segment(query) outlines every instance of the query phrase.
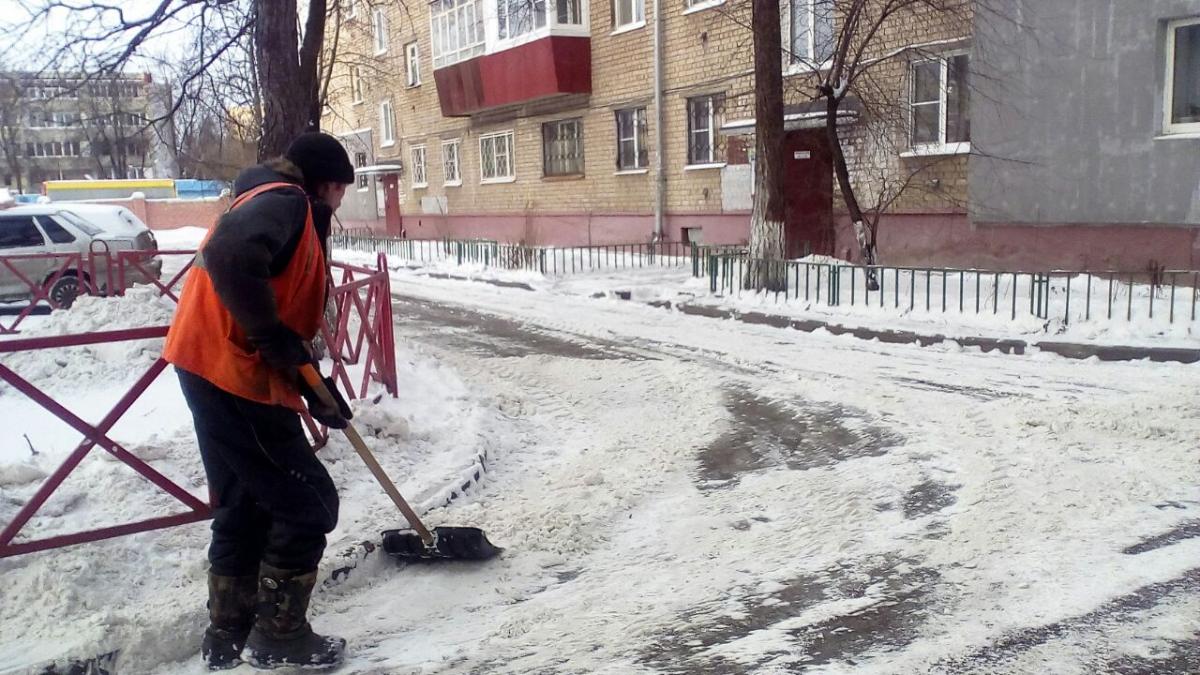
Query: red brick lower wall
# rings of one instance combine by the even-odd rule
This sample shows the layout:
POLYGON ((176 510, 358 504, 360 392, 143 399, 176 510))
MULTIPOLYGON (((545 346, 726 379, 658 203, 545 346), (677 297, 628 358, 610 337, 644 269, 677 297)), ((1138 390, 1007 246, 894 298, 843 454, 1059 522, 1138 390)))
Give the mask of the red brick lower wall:
MULTIPOLYGON (((939 266, 1007 270, 1094 270, 1143 271, 1153 263, 1171 269, 1200 269, 1200 226, 1179 226, 1083 224, 1039 225, 1004 223, 972 224, 966 214, 924 214, 895 214, 884 219, 879 230, 879 259, 882 264, 897 266, 939 266)), ((410 238, 491 239, 535 245, 568 246, 643 242, 650 240, 654 218, 647 214, 577 215, 542 215, 522 216, 494 215, 426 216, 405 215, 405 235, 410 238)), ((749 234, 749 213, 670 215, 666 218, 665 236, 672 241, 681 241, 684 227, 700 227, 706 244, 744 244, 749 234)), ((844 216, 836 216, 836 257, 858 261, 858 248, 849 220, 844 216)), ((384 232, 382 221, 342 223, 347 227, 368 227, 384 232)))
POLYGON ((192 226, 207 228, 214 224, 217 218, 229 208, 229 198, 223 198, 188 200, 173 199, 161 200, 132 198, 128 199, 86 200, 92 203, 100 203, 121 206, 129 209, 153 230, 166 230, 192 226))
MULTIPOLYGON (((649 241, 653 235, 654 219, 651 214, 615 214, 593 215, 568 214, 502 215, 473 214, 444 216, 404 215, 404 236, 415 239, 486 239, 549 246, 575 246, 636 243, 649 241)), ((705 244, 741 244, 747 241, 750 214, 741 213, 724 214, 669 214, 664 221, 664 237, 672 241, 682 241, 684 228, 700 228, 705 244)), ((347 228, 366 228, 381 232, 387 231, 382 220, 366 221, 343 221, 342 225, 347 228)))
MULTIPOLYGON (((1143 271, 1153 264, 1171 269, 1200 269, 1200 227, 1189 226, 1095 224, 1069 224, 971 223, 965 214, 906 214, 885 217, 879 227, 878 256, 881 264, 901 266, 942 266, 1012 270, 1093 270, 1143 271)), ((838 217, 836 255, 858 261, 858 249, 849 219, 843 216, 838 217)))

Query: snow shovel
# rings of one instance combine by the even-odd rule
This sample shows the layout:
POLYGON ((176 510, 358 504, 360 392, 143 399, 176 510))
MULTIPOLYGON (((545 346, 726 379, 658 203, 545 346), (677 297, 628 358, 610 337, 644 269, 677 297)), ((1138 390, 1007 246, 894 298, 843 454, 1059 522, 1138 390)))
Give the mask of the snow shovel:
MULTIPOLYGON (((425 526, 397 489, 366 445, 354 426, 348 424, 343 431, 346 437, 382 487, 412 527, 408 530, 387 530, 382 533, 383 540, 382 545, 385 552, 402 559, 413 560, 487 560, 499 554, 502 550, 491 543, 479 528, 436 526, 432 531, 425 526)), ((336 408, 337 404, 325 385, 318 371, 311 365, 304 365, 299 368, 303 379, 325 405, 336 408)))

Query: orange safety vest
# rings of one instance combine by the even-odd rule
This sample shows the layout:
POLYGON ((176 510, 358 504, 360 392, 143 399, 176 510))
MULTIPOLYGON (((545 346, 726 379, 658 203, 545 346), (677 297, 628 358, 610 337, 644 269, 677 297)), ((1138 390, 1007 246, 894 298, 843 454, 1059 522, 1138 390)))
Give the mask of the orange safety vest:
MULTIPOLYGON (((301 412, 305 407, 295 385, 265 363, 251 345, 240 327, 218 297, 209 274, 203 264, 203 251, 216 227, 205 238, 196 257, 196 263, 188 274, 173 321, 165 341, 163 358, 178 367, 201 377, 228 393, 260 403, 285 406, 301 412)), ((280 320, 306 341, 315 337, 322 321, 328 275, 324 256, 309 205, 304 230, 294 254, 283 272, 268 281, 275 297, 280 320)), ((229 209, 236 209, 266 191, 284 188, 303 190, 293 183, 275 182, 260 186, 238 197, 229 209)))

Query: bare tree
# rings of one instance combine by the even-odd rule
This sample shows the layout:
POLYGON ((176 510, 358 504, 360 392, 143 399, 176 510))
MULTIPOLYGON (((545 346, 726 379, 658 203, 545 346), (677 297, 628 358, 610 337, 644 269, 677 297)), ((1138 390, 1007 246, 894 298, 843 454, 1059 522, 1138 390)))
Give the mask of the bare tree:
POLYGON ((813 0, 815 18, 837 28, 829 33, 828 59, 797 59, 811 68, 804 86, 825 103, 825 123, 837 186, 852 224, 863 261, 868 265, 876 265, 878 228, 881 216, 908 190, 919 185, 918 176, 945 158, 919 159, 902 166, 898 161, 899 152, 909 146, 911 123, 907 62, 922 53, 931 54, 970 39, 973 15, 979 0, 813 0), (852 167, 840 123, 857 114, 860 122, 853 127, 857 146, 852 167), (848 110, 847 101, 855 102, 857 110, 848 110), (894 35, 914 36, 896 42, 894 35))
POLYGON ((759 289, 776 290, 786 285, 786 274, 781 274, 783 267, 777 263, 786 257, 784 220, 786 211, 783 186, 783 93, 780 0, 752 0, 752 22, 754 33, 755 109, 756 131, 755 191, 749 240, 751 257, 759 261, 745 281, 748 286, 759 289))
POLYGON ((24 192, 23 162, 20 131, 22 124, 20 102, 22 91, 22 84, 18 78, 11 74, 0 75, 0 152, 8 172, 14 177, 15 183, 14 187, 20 192, 24 192))
POLYGON ((260 125, 256 132, 260 158, 280 154, 293 137, 306 130, 319 128, 321 110, 319 65, 329 10, 326 0, 308 0, 302 13, 296 0, 156 0, 147 12, 136 14, 118 0, 15 0, 24 12, 12 12, 9 25, 3 27, 8 49, 36 40, 46 47, 21 68, 43 72, 75 72, 84 74, 83 84, 134 68, 163 40, 189 39, 213 25, 233 28, 220 33, 208 32, 215 42, 204 42, 199 58, 191 59, 189 70, 175 81, 175 100, 164 115, 173 115, 187 98, 196 96, 202 90, 205 73, 250 36, 253 46, 260 125))

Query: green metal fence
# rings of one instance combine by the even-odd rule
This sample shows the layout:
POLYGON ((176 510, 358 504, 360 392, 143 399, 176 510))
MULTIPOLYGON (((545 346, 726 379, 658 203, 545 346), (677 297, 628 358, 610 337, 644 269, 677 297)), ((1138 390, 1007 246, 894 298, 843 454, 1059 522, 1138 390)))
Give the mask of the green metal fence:
POLYGON ((422 263, 445 262, 461 265, 478 265, 489 268, 531 271, 546 275, 562 275, 654 267, 690 269, 694 276, 701 277, 708 273, 708 264, 719 256, 744 255, 744 248, 728 246, 700 246, 678 242, 637 243, 571 247, 553 247, 507 244, 489 240, 420 240, 378 236, 355 232, 343 232, 332 236, 334 247, 353 251, 386 253, 390 259, 422 263))
POLYGON ((950 313, 1005 316, 1012 320, 1022 317, 1073 322, 1102 320, 1145 321, 1170 324, 1197 321, 1200 304, 1200 270, 1165 270, 1155 274, 1120 272, 1020 272, 931 267, 869 267, 835 263, 754 260, 744 256, 717 255, 707 264, 711 293, 736 296, 761 293, 748 288, 747 280, 762 278, 775 280, 774 289, 766 293, 783 302, 802 302, 828 307, 876 308, 909 313, 950 313))

